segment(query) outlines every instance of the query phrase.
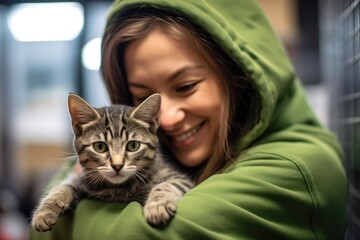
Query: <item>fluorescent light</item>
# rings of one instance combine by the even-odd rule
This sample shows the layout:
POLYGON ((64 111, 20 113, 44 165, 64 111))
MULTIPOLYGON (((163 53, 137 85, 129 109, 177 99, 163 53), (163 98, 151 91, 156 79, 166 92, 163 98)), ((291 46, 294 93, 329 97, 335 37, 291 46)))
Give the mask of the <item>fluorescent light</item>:
POLYGON ((18 41, 66 41, 75 39, 78 36, 82 29, 84 24, 84 11, 81 4, 73 2, 65 2, 63 3, 40 3, 18 4, 13 7, 10 11, 7 21, 10 31, 14 38, 18 41))
POLYGON ((94 38, 86 43, 82 51, 82 63, 84 67, 90 70, 97 70, 100 68, 101 60, 101 38, 94 38))

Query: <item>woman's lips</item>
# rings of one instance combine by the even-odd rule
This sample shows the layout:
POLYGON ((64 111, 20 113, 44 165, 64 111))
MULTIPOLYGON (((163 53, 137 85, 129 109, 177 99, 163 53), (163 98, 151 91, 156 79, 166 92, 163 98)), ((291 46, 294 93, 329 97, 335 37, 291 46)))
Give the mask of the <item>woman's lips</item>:
POLYGON ((176 136, 172 136, 172 141, 175 147, 182 147, 187 146, 192 143, 195 139, 195 135, 197 134, 204 124, 206 122, 203 122, 201 123, 187 131, 186 132, 176 136))
POLYGON ((182 134, 178 136, 172 138, 177 142, 182 142, 188 139, 194 135, 195 134, 196 134, 199 129, 200 129, 201 125, 199 125, 182 134))

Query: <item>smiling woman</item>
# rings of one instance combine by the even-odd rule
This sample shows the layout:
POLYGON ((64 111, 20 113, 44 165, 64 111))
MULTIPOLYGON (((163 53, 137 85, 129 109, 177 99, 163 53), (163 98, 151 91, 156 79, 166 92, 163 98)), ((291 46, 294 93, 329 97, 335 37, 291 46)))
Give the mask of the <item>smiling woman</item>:
POLYGON ((101 239, 342 239, 345 227, 346 177, 341 163, 342 153, 336 137, 321 125, 307 103, 302 87, 277 37, 273 32, 255 0, 192 1, 174 0, 117 0, 111 8, 102 42, 102 72, 112 103, 142 106, 143 99, 154 93, 160 93, 161 99, 158 135, 168 154, 176 157, 168 162, 184 165, 187 171, 195 175, 196 186, 184 195, 176 204, 176 214, 168 226, 163 228, 152 228, 143 219, 141 206, 135 203, 122 205, 86 200, 81 201, 74 214, 56 226, 53 234, 46 235, 52 238, 64 232, 64 227, 71 225, 72 232, 65 237, 101 239), (328 171, 322 171, 325 165, 328 171))
POLYGON ((134 19, 120 19, 113 25, 109 26, 108 31, 119 31, 117 36, 109 39, 105 38, 104 43, 107 47, 103 50, 103 64, 102 72, 113 102, 137 105, 148 96, 155 92, 162 93, 162 102, 159 136, 181 163, 189 167, 199 167, 198 180, 200 182, 212 174, 222 170, 232 163, 237 153, 235 143, 255 125, 259 115, 260 101, 258 93, 244 74, 228 56, 203 30, 187 21, 181 16, 174 17, 168 16, 166 12, 157 9, 152 17, 152 10, 144 11, 144 16, 138 16, 134 19), (118 56, 124 56, 124 61, 117 64, 118 56), (236 112, 231 109, 242 109, 236 112), (229 133, 228 128, 234 130, 229 133), (114 48, 119 51, 110 50, 114 48))
POLYGON ((139 101, 155 92, 161 93, 162 103, 160 118, 161 131, 160 136, 179 162, 188 167, 197 167, 209 158, 217 141, 220 124, 219 112, 223 117, 225 108, 222 100, 226 96, 223 84, 220 78, 202 58, 187 45, 179 40, 172 38, 158 27, 143 38, 131 42, 125 50, 124 61, 130 91, 135 105, 139 104, 139 101))

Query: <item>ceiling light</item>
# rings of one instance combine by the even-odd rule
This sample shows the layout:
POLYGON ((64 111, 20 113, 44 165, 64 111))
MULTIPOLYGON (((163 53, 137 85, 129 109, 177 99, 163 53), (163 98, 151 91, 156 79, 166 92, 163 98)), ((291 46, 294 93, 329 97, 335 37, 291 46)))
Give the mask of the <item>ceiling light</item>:
POLYGON ((84 11, 81 4, 73 2, 64 2, 60 3, 38 3, 18 4, 11 8, 9 14, 7 21, 12 36, 18 41, 66 41, 75 39, 78 36, 82 29, 84 24, 84 11))

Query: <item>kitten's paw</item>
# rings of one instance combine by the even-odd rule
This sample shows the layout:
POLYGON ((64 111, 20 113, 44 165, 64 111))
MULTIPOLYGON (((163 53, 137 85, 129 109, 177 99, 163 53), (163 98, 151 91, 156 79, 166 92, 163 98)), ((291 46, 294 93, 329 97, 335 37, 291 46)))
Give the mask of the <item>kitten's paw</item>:
POLYGON ((59 196, 55 196, 51 198, 46 199, 35 212, 32 219, 32 227, 38 231, 43 232, 52 230, 53 227, 57 222, 59 218, 64 212, 68 208, 69 204, 67 203, 66 199, 62 198, 64 197, 60 195, 59 196))
POLYGON ((167 224, 172 218, 175 215, 176 211, 176 203, 172 201, 168 200, 164 201, 155 201, 148 203, 144 206, 144 216, 146 221, 150 224, 154 226, 163 226, 167 224))
POLYGON ((43 232, 52 230, 53 227, 57 222, 60 216, 60 211, 54 211, 50 209, 38 209, 34 214, 34 215, 32 219, 32 226, 36 231, 43 232))

